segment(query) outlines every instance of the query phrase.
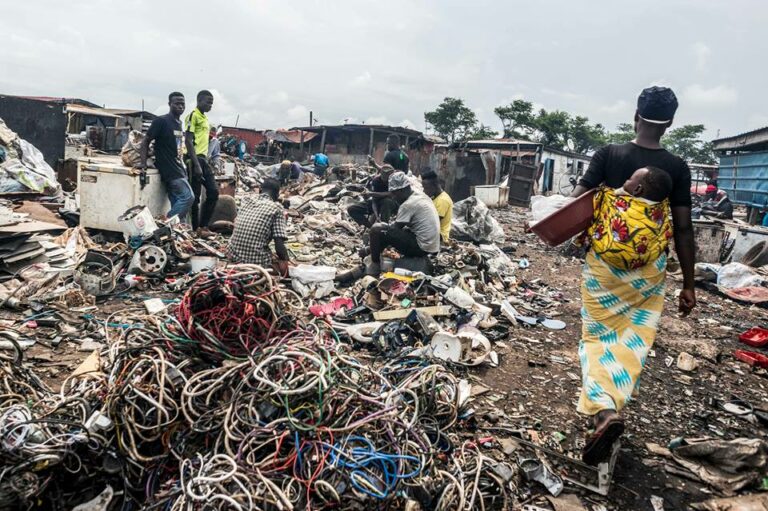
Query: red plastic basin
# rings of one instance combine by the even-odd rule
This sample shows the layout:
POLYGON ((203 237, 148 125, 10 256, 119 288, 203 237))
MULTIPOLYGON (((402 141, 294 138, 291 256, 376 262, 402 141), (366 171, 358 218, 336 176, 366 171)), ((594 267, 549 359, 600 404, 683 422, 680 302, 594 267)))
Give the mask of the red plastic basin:
POLYGON ((594 211, 593 198, 598 190, 594 189, 587 192, 569 204, 549 215, 531 227, 531 231, 535 233, 550 246, 557 246, 577 235, 586 229, 592 222, 594 211))
POLYGON ((753 347, 763 347, 768 345, 768 330, 760 327, 753 327, 740 335, 739 338, 741 342, 753 347))
POLYGON ((768 357, 759 353, 754 352, 750 351, 740 350, 735 350, 734 353, 735 358, 752 366, 755 366, 763 368, 768 368, 768 357))

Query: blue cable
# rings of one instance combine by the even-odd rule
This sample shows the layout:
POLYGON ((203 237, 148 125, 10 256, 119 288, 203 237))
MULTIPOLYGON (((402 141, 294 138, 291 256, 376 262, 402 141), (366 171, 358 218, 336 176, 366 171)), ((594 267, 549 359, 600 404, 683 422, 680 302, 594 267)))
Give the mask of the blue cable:
POLYGON ((369 496, 379 499, 386 499, 395 488, 400 480, 416 477, 421 471, 421 460, 415 456, 383 453, 377 450, 371 442, 366 438, 358 436, 350 436, 342 443, 338 442, 334 445, 324 444, 324 448, 328 450, 332 463, 344 468, 351 469, 350 473, 352 485, 359 491, 369 496), (417 466, 412 472, 402 474, 398 472, 400 463, 405 461, 413 463, 417 466), (369 475, 371 471, 376 469, 382 473, 382 479, 378 479, 369 475), (363 445, 349 448, 348 443, 357 443, 363 445), (360 484, 360 480, 367 481, 367 485, 360 484), (370 487, 376 489, 371 491, 370 487), (348 451, 343 450, 347 447, 348 451))

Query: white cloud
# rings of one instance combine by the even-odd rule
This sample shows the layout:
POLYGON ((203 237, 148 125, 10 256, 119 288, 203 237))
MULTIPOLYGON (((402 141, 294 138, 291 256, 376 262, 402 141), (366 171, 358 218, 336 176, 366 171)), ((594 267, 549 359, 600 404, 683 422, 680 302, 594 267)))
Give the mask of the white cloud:
POLYGON ((367 84, 372 80, 372 76, 370 72, 366 70, 361 74, 357 76, 352 80, 351 85, 358 87, 363 86, 367 84))
POLYGON ((768 114, 760 113, 756 113, 748 117, 747 123, 745 127, 745 131, 750 130, 761 128, 768 126, 768 114))
POLYGON ((745 130, 752 114, 765 113, 763 88, 768 72, 759 66, 768 2, 751 2, 748 16, 734 16, 728 2, 709 2, 707 9, 690 9, 691 1, 648 0, 641 4, 599 6, 570 0, 552 0, 542 3, 488 2, 482 13, 466 9, 458 0, 424 1, 393 0, 391 11, 409 13, 386 24, 380 4, 352 0, 287 2, 276 0, 235 0, 226 4, 227 24, 208 23, 203 31, 191 29, 211 2, 188 0, 180 10, 174 2, 105 0, 82 2, 39 0, 32 2, 4 2, 0 28, 7 44, 0 46, 0 93, 78 97, 110 106, 144 109, 166 113, 168 92, 181 90, 192 108, 197 90, 218 88, 210 122, 242 125, 259 129, 307 125, 310 109, 323 124, 384 117, 392 124, 403 118, 423 129, 423 113, 432 110, 447 96, 460 98, 477 110, 480 122, 500 129, 492 109, 518 98, 533 102, 536 109, 563 110, 609 126, 630 120, 636 93, 652 83, 673 86, 681 100, 681 122, 704 123, 734 134, 745 130), (488 20, 529 19, 546 19, 549 33, 569 35, 541 38, 541 24, 518 24, 512 32, 488 30, 488 20), (652 22, 665 37, 640 41, 626 35, 652 22), (595 71, 609 62, 609 74, 595 71), (660 20, 657 14, 661 8, 669 14, 660 20))
POLYGON ((411 129, 418 129, 415 123, 414 123, 408 119, 403 119, 398 125, 402 127, 408 128, 411 129))
POLYGON ((582 94, 575 93, 570 91, 565 91, 557 90, 549 88, 542 88, 541 91, 542 93, 565 99, 572 100, 577 100, 585 98, 582 94))
POLYGON ((708 66, 709 60, 711 56, 711 50, 708 45, 700 41, 693 44, 692 51, 694 55, 696 60, 696 64, 698 69, 704 71, 708 66))
POLYGON ((683 100, 687 103, 686 107, 721 107, 735 104, 738 100, 738 92, 735 88, 725 85, 718 85, 713 87, 707 88, 699 84, 694 84, 685 88, 683 92, 683 100))
POLYGON ((619 100, 609 105, 599 107, 599 112, 607 114, 617 114, 630 111, 631 110, 631 106, 629 102, 625 100, 619 100))
POLYGON ((385 116, 370 116, 372 117, 368 117, 365 121, 365 124, 380 125, 388 125, 390 124, 388 118, 385 116))
POLYGON ((288 124, 308 124, 309 118, 309 110, 306 106, 302 105, 295 105, 287 110, 284 115, 286 115, 288 124))

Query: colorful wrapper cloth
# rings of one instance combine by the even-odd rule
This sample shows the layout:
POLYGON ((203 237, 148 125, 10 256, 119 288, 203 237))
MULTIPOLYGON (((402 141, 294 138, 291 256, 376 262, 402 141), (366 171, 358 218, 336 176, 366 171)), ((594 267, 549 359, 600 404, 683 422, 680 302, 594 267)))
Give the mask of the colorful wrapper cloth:
POLYGON ((582 370, 582 389, 577 411, 585 414, 593 415, 604 409, 621 410, 630 399, 639 384, 639 379, 649 351, 655 339, 664 301, 667 256, 663 252, 655 261, 633 270, 618 269, 608 264, 591 250, 588 254, 583 270, 582 289, 582 339, 579 346, 579 354, 582 370))

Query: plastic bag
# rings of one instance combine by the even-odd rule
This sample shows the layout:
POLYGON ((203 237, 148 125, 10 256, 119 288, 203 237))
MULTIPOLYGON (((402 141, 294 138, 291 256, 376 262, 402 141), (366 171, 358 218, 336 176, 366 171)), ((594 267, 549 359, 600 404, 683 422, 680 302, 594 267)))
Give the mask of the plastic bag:
POLYGON ((293 267, 289 267, 289 276, 305 283, 331 281, 335 278, 336 272, 336 268, 327 266, 316 266, 303 264, 293 267))
POLYGON ((292 279, 292 288, 304 298, 312 297, 317 299, 322 298, 330 294, 334 291, 334 280, 336 273, 336 268, 327 266, 315 266, 303 264, 295 267, 289 267, 289 275, 292 279))
POLYGON ((0 141, 5 147, 6 159, 0 166, 5 172, 1 180, 0 191, 4 193, 18 191, 25 192, 30 190, 35 192, 56 195, 62 192, 54 171, 44 158, 42 153, 33 145, 20 137, 14 132, 0 118, 0 141), (11 180, 16 181, 15 185, 11 180))
POLYGON ((127 167, 138 167, 140 160, 140 155, 141 145, 145 136, 144 134, 133 129, 129 134, 128 139, 121 150, 121 157, 123 165, 127 167))
POLYGON ((529 226, 532 226, 556 211, 567 205, 575 199, 570 197, 566 197, 562 195, 556 194, 549 196, 532 196, 530 202, 530 210, 528 214, 529 222, 529 226))
POLYGON ((504 232, 501 226, 493 217, 487 206, 481 202, 475 197, 470 197, 453 204, 453 216, 451 230, 451 236, 459 240, 467 240, 479 243, 493 241, 504 241, 504 232))
POLYGON ((741 263, 731 263, 724 266, 719 270, 717 278, 717 285, 727 289, 733 289, 756 286, 761 286, 765 280, 762 277, 755 273, 753 269, 741 263))

